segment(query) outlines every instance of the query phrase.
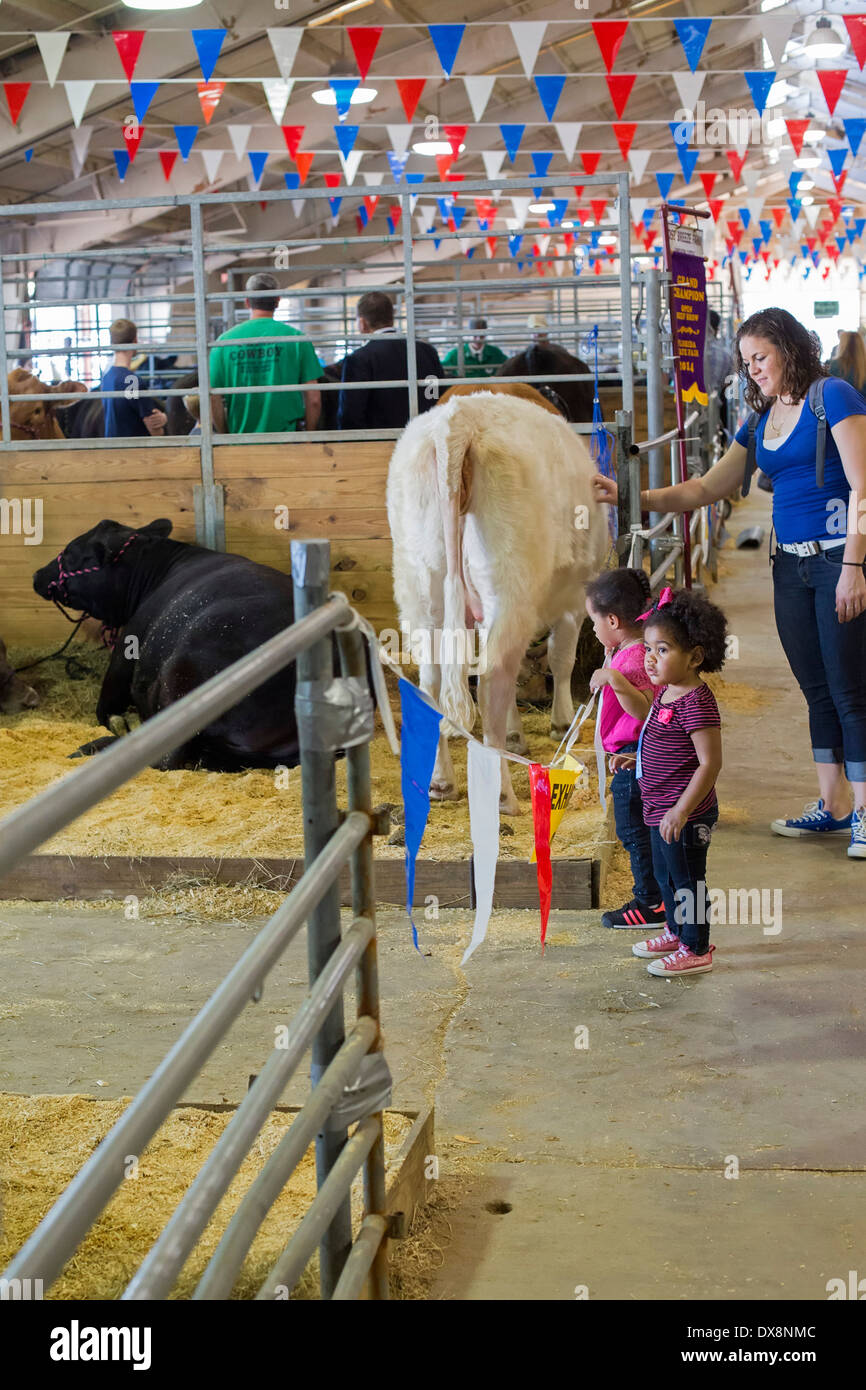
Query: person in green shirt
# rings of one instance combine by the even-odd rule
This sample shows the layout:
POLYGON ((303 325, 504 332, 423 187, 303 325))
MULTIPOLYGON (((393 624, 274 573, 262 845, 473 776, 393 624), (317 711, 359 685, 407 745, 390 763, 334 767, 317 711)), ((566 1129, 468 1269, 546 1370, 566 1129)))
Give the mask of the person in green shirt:
POLYGON ((220 395, 221 388, 244 386, 288 386, 317 381, 322 370, 312 345, 295 329, 274 319, 280 298, 277 281, 271 273, 258 273, 249 277, 245 286, 250 317, 223 333, 211 350, 209 368, 214 427, 217 433, 264 433, 316 429, 321 409, 321 391, 281 391, 220 395), (244 343, 234 346, 233 339, 284 339, 280 342, 244 343))
POLYGON ((489 377, 496 375, 498 366, 507 360, 506 355, 497 347, 488 343, 486 339, 487 321, 483 318, 474 318, 469 320, 469 329, 473 336, 464 345, 464 369, 462 373, 459 369, 459 348, 454 348, 441 360, 446 376, 455 377, 464 376, 468 378, 489 377))

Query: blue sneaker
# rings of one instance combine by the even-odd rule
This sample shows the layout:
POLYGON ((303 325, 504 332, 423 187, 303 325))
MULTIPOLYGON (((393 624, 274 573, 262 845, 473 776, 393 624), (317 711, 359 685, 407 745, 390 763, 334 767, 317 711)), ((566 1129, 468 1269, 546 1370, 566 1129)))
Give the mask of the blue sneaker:
MULTIPOLYGON (((800 837, 814 834, 849 835, 852 831, 852 814, 838 820, 832 817, 824 807, 823 799, 805 804, 804 813, 800 818, 778 819, 772 822, 770 828, 776 834, 793 837, 800 837)), ((864 855, 866 855, 866 835, 862 841, 864 855)))
POLYGON ((859 857, 866 858, 866 808, 861 807, 854 810, 852 814, 851 833, 851 842, 847 852, 849 857, 859 857))

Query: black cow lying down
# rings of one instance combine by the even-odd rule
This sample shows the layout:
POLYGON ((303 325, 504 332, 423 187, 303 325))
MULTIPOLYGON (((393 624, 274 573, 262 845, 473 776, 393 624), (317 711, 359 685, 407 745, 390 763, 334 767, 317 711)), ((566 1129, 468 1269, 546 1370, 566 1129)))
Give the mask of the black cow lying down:
MULTIPOLYGON (((133 707, 143 721, 161 711, 293 622, 293 598, 291 577, 237 555, 225 554, 169 539, 173 523, 161 519, 135 530, 111 520, 105 520, 68 544, 60 556, 34 575, 34 588, 40 596, 91 615, 119 633, 97 703, 97 718, 105 727, 133 707)), ((291 664, 156 765, 163 771, 195 764, 217 772, 299 763, 298 741, 294 710, 295 664, 291 664)), ((95 751, 111 740, 100 740, 81 751, 95 751)))

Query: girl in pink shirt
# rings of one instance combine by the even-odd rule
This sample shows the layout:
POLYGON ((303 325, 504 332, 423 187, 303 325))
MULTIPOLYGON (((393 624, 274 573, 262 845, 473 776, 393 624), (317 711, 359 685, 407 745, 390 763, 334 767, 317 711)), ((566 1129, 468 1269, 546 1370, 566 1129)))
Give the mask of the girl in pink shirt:
POLYGON ((633 898, 621 908, 603 913, 602 925, 612 928, 664 927, 665 909, 654 872, 650 831, 645 822, 640 788, 635 773, 635 756, 639 734, 650 709, 654 693, 651 681, 645 670, 642 624, 636 618, 650 606, 650 582, 643 570, 624 568, 605 571, 587 586, 586 608, 596 635, 610 657, 609 664, 593 672, 589 689, 601 691, 597 716, 602 746, 610 756, 613 773, 611 788, 617 837, 630 856, 633 879, 633 898))

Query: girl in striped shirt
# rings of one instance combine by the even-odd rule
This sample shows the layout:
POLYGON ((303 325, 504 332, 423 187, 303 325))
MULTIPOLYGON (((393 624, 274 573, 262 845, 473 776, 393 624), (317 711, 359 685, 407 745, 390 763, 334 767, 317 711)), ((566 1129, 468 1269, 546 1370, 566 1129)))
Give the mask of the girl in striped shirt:
POLYGON ((715 785, 722 763, 719 707, 700 673, 720 670, 725 660, 726 621, 721 609, 688 589, 674 593, 667 587, 652 608, 642 615, 646 672, 657 691, 639 740, 637 772, 646 823, 650 828, 654 870, 665 906, 666 924, 663 932, 632 947, 634 955, 650 959, 649 973, 667 978, 711 970, 714 947, 710 945, 705 876, 708 847, 718 813, 715 785))

